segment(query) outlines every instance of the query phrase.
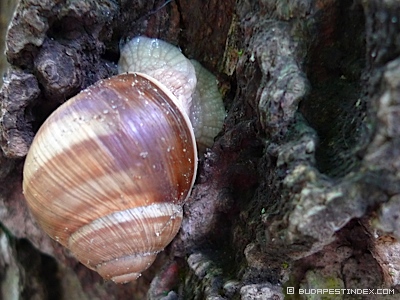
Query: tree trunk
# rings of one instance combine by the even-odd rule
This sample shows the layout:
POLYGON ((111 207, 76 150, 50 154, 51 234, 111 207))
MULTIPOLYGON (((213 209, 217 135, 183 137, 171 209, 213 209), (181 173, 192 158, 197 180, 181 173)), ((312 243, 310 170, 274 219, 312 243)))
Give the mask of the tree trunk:
MULTIPOLYGON (((301 293, 318 289, 334 299, 352 299, 354 292, 364 299, 380 299, 381 295, 361 295, 364 289, 384 289, 381 293, 398 293, 400 280, 400 125, 397 105, 400 100, 400 2, 393 0, 346 1, 324 0, 259 1, 247 0, 209 1, 191 0, 154 1, 96 0, 75 1, 22 0, 18 5, 6 34, 6 57, 9 63, 0 94, 1 103, 0 212, 0 266, 1 299, 194 299, 318 299, 301 293), (227 113, 223 128, 212 146, 199 160, 198 177, 190 198, 184 207, 184 220, 179 234, 138 281, 123 285, 107 282, 75 260, 69 251, 50 239, 38 226, 28 211, 21 189, 23 161, 37 130, 49 114, 64 101, 98 80, 115 74, 120 42, 139 35, 160 38, 178 46, 187 57, 196 59, 217 76, 227 113)), ((384 299, 396 299, 396 294, 384 299)))

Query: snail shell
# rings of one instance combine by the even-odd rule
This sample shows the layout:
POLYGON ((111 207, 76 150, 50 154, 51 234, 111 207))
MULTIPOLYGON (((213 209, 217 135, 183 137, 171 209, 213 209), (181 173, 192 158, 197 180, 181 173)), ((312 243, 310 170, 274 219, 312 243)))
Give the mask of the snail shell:
POLYGON ((118 282, 125 282, 137 279, 143 270, 147 269, 155 259, 158 252, 162 251, 173 239, 180 227, 182 219, 182 205, 189 195, 195 179, 197 167, 197 151, 195 134, 198 138, 197 143, 202 149, 211 145, 214 137, 221 128, 225 113, 215 77, 195 62, 191 62, 175 47, 160 40, 138 37, 125 45, 121 52, 119 69, 122 74, 97 82, 59 107, 43 124, 36 135, 27 156, 24 167, 23 191, 32 214, 47 234, 70 250, 79 261, 105 278, 118 282))
POLYGON ((156 255, 173 239, 180 227, 182 216, 182 204, 188 196, 195 178, 197 162, 196 145, 188 118, 171 99, 176 98, 155 81, 139 74, 123 74, 99 82, 66 102, 49 117, 40 129, 27 156, 24 171, 23 191, 30 209, 42 228, 54 239, 71 250, 78 260, 105 278, 118 282, 133 280, 154 261, 156 255))

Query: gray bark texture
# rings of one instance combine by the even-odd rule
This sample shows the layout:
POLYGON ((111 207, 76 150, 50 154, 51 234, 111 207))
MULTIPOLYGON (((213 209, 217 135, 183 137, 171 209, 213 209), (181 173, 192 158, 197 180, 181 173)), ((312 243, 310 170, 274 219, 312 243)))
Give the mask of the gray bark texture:
MULTIPOLYGON (((0 299, 226 299, 355 299, 355 295, 299 295, 299 289, 366 289, 389 288, 392 294, 384 299, 398 299, 400 279, 400 122, 400 57, 400 3, 395 0, 236 0, 221 1, 211 0, 134 1, 118 0, 20 0, 7 30, 5 56, 8 61, 1 90, 0 167, 0 299), (123 285, 107 282, 75 260, 70 253, 43 233, 28 211, 21 189, 23 162, 36 131, 54 109, 81 90, 99 80, 115 74, 121 42, 138 35, 157 37, 179 46, 187 57, 196 59, 217 76, 227 113, 223 128, 210 149, 200 158, 198 176, 190 198, 184 207, 184 220, 179 234, 159 257, 154 265, 135 282, 123 285), (294 287, 295 295, 288 294, 287 287, 294 287)), ((358 299, 383 299, 381 295, 357 295, 358 299)))

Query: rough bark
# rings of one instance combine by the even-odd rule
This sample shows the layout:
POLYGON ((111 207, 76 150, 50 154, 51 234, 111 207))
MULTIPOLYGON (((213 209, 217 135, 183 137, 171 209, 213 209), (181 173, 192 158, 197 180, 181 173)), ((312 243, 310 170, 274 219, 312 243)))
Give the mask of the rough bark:
MULTIPOLYGON (((400 278, 399 238, 400 234, 399 112, 400 70, 400 41, 399 37, 400 5, 396 0, 337 1, 333 0, 248 1, 111 1, 24 0, 20 2, 8 30, 6 57, 10 64, 1 91, 1 127, 0 218, 2 226, 0 237, 0 274, 3 298, 19 295, 23 299, 142 299, 146 296, 151 299, 283 299, 287 288, 389 288, 398 293, 400 278), (78 263, 66 250, 50 239, 39 229, 27 210, 21 190, 23 159, 40 124, 61 103, 92 83, 115 73, 120 41, 138 35, 157 37, 178 45, 186 56, 197 59, 218 77, 228 113, 222 130, 212 147, 200 158, 198 178, 185 209, 183 225, 177 237, 156 262, 138 281, 123 286, 107 282, 78 263)), ((288 299, 306 299, 305 296, 285 294, 288 299)), ((363 299, 380 299, 377 295, 365 295, 363 299)), ((342 295, 342 299, 351 299, 352 295, 342 295)))

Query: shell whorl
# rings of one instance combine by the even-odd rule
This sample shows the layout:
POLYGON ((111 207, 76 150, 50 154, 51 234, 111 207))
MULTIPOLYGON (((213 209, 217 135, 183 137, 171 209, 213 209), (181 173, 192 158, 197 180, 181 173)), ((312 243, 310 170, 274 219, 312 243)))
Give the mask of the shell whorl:
POLYGON ((105 279, 111 279, 116 282, 124 282, 134 280, 138 278, 143 270, 147 269, 153 262, 159 252, 163 250, 165 246, 169 244, 178 232, 182 221, 182 206, 171 203, 156 203, 145 207, 138 207, 116 212, 97 219, 74 232, 69 239, 69 243, 68 247, 74 254, 77 259, 90 268, 96 271, 105 279), (116 255, 116 253, 122 253, 123 255, 116 255))
POLYGON ((23 188, 25 197, 32 213, 40 225, 51 237, 72 250, 85 265, 98 271, 105 270, 101 276, 120 282, 128 278, 132 279, 144 269, 133 270, 137 262, 131 258, 140 255, 146 258, 145 266, 172 240, 179 228, 181 216, 181 206, 189 194, 194 181, 197 167, 197 152, 193 134, 187 117, 172 100, 173 96, 159 83, 139 74, 124 74, 100 81, 66 102, 49 117, 37 133, 25 162, 23 188), (97 247, 105 247, 100 233, 109 230, 126 242, 128 251, 121 256, 115 251, 108 262, 105 257, 95 257, 97 247), (108 268, 116 258, 121 261, 123 257, 132 263, 131 275, 110 272, 108 268), (148 234, 154 245, 142 252, 134 252, 138 246, 136 239, 128 238, 139 234, 135 228, 142 228, 140 234, 148 234), (121 230, 117 233, 110 224, 113 219, 132 220, 117 226, 121 230), (90 229, 97 233, 97 240, 86 234, 88 224, 95 224, 90 229), (156 220, 155 224, 147 227, 145 217, 156 220), (84 256, 87 249, 91 249, 91 260, 84 256), (87 243, 85 247, 75 244, 76 241, 87 243), (155 206, 162 210, 157 215, 154 211, 155 206))

